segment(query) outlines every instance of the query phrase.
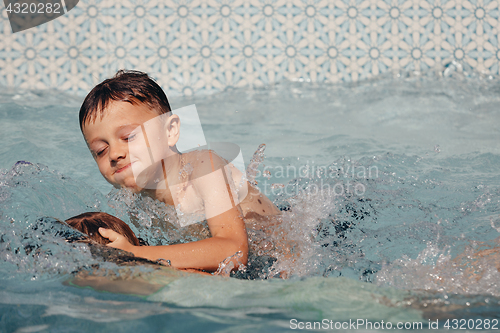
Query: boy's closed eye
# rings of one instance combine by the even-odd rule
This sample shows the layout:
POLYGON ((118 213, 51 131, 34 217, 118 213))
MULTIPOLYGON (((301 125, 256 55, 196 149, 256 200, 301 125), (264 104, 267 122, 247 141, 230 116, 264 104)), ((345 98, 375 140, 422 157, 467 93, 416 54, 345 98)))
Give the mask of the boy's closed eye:
POLYGON ((137 134, 141 132, 141 127, 136 124, 131 124, 133 125, 127 125, 120 128, 117 132, 117 137, 126 142, 132 141, 137 138, 137 134))
POLYGON ((137 134, 135 131, 129 134, 124 136, 123 139, 124 141, 128 142, 132 141, 136 138, 137 134))
POLYGON ((107 149, 107 146, 102 146, 104 147, 94 148, 96 149, 91 149, 91 152, 94 157, 95 158, 100 157, 104 155, 107 149))
MULTIPOLYGON (((91 152, 94 157, 99 157, 104 156, 108 148, 108 145, 102 145, 104 146, 92 147, 90 148, 91 152)), ((127 133, 122 135, 121 138, 124 142, 130 142, 137 138, 137 131, 132 131, 131 133, 127 133)))

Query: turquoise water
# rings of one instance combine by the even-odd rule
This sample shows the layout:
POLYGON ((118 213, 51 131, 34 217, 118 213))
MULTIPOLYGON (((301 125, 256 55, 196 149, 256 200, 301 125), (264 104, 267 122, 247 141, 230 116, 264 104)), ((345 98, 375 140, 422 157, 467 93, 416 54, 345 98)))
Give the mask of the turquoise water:
MULTIPOLYGON (((104 210, 127 221, 139 235, 154 244, 188 239, 184 230, 163 230, 157 221, 170 218, 171 208, 114 190, 101 177, 79 131, 77 114, 82 99, 52 91, 0 91, 0 108, 2 143, 0 150, 0 332, 27 331, 174 331, 185 330, 222 331, 288 331, 293 318, 300 322, 328 320, 339 322, 362 319, 374 322, 422 322, 425 329, 430 321, 438 319, 441 329, 448 318, 499 320, 500 306, 500 275, 492 258, 465 258, 495 244, 500 231, 500 109, 500 83, 496 80, 451 71, 418 76, 407 74, 354 84, 318 85, 306 82, 285 82, 272 87, 232 89, 216 95, 171 99, 173 109, 196 103, 207 142, 228 141, 240 145, 246 164, 261 144, 266 143, 264 160, 255 171, 257 184, 283 211, 283 227, 279 231, 297 243, 301 256, 294 261, 278 260, 267 274, 261 271, 261 279, 247 280, 225 277, 176 276, 154 280, 166 287, 146 298, 70 286, 66 282, 76 272, 98 266, 123 275, 116 264, 92 255, 86 244, 66 243, 54 223, 38 221, 41 217, 66 218, 90 210, 104 210), (290 279, 262 279, 283 269, 290 271, 290 279)), ((265 248, 268 240, 256 230, 249 230, 257 252, 265 248)), ((147 267, 142 273, 155 275, 147 267)))

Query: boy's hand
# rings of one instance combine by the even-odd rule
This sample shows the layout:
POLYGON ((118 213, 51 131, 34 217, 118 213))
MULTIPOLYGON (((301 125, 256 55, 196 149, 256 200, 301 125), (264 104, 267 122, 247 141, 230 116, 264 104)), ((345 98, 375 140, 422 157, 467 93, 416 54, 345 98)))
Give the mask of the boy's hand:
POLYGON ((118 233, 111 229, 106 229, 102 227, 98 229, 99 232, 103 237, 108 239, 111 243, 105 245, 111 247, 115 248, 134 253, 133 251, 135 247, 135 246, 130 243, 124 236, 118 233))

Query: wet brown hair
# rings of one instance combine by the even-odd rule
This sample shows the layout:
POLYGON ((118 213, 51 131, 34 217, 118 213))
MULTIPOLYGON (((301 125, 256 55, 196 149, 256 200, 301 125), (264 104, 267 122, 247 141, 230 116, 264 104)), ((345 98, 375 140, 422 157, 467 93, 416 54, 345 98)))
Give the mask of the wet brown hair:
POLYGON ((90 239, 100 244, 105 245, 111 242, 102 236, 98 231, 100 227, 108 229, 111 229, 127 238, 130 243, 136 246, 141 245, 139 240, 127 224, 120 219, 103 212, 87 212, 70 218, 65 221, 68 225, 88 235, 90 239))
POLYGON ((167 96, 158 84, 144 72, 129 70, 120 70, 111 78, 105 80, 93 88, 86 97, 80 109, 79 118, 81 131, 87 122, 94 121, 98 116, 103 117, 105 109, 111 101, 122 101, 130 103, 134 105, 145 104, 152 110, 160 115, 171 111, 167 96))

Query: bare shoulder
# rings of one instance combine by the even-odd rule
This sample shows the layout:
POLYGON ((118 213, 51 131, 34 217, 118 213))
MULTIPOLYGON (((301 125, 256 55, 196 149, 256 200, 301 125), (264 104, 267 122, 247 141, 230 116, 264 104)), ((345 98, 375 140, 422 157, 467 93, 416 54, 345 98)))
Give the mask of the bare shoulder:
POLYGON ((225 166, 227 162, 213 151, 211 150, 197 150, 185 154, 185 161, 186 165, 189 164, 192 168, 191 179, 195 179, 209 174, 225 166))
MULTIPOLYGON (((218 191, 215 189, 222 187, 224 190, 227 180, 221 172, 213 172, 227 166, 228 162, 222 158, 213 151, 209 150, 192 151, 186 154, 186 163, 191 164, 192 168, 191 179, 196 188, 203 193, 210 195, 218 191), (202 177, 211 173, 212 176, 203 178, 202 177)), ((268 197, 258 189, 247 182, 248 191, 245 191, 244 195, 239 201, 244 217, 248 214, 257 214, 263 216, 278 215, 281 213, 268 197)), ((236 181, 239 183, 240 179, 236 181)))

